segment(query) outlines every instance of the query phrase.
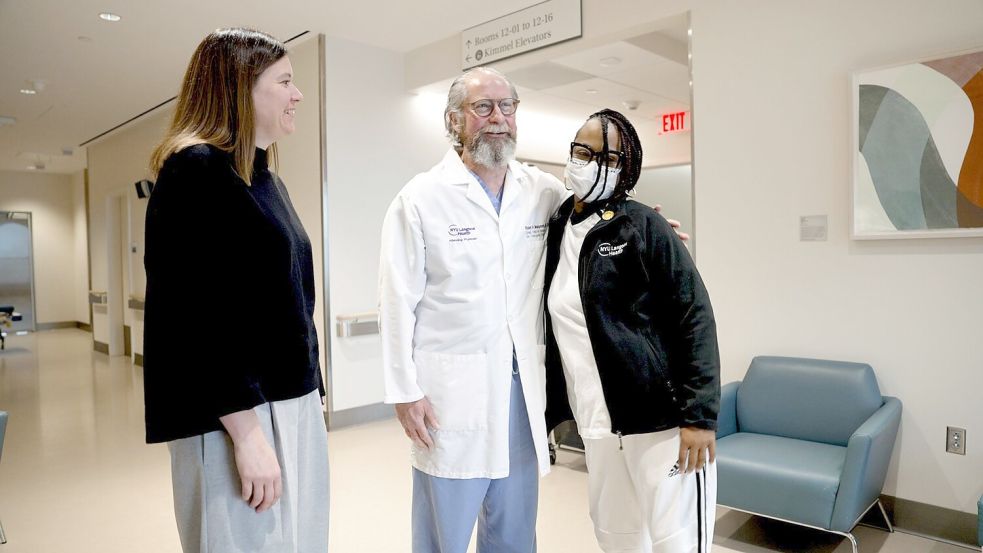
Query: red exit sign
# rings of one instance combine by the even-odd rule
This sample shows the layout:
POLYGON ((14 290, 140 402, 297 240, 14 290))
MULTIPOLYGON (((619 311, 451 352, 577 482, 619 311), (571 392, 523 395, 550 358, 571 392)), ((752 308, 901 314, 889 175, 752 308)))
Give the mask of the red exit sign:
POLYGON ((660 134, 669 134, 687 131, 691 130, 690 116, 689 112, 684 111, 682 112, 669 113, 661 115, 661 121, 662 125, 660 134))

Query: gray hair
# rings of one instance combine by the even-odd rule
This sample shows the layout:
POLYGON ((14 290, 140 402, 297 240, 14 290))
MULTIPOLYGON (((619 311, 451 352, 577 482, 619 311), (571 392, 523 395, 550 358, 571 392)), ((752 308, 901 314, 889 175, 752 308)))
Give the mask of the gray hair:
POLYGON ((447 137, 456 149, 462 146, 460 137, 461 125, 461 117, 468 96, 467 81, 478 73, 484 73, 499 77, 506 81, 510 86, 512 97, 517 100, 519 99, 515 85, 502 73, 490 67, 479 66, 468 70, 463 73, 454 80, 449 88, 447 102, 444 114, 444 120, 447 137), (451 114, 457 115, 459 120, 456 126, 452 121, 451 114))

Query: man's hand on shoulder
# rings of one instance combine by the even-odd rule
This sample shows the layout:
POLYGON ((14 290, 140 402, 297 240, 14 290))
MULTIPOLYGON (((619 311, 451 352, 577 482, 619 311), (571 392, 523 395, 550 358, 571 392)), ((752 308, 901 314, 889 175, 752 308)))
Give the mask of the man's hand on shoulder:
MULTIPOLYGON (((677 220, 666 217, 667 222, 671 225, 674 230, 681 240, 686 241, 691 237, 686 233, 680 231, 681 223, 677 220)), ((661 204, 656 204, 654 207, 655 210, 661 214, 662 207, 661 204)))

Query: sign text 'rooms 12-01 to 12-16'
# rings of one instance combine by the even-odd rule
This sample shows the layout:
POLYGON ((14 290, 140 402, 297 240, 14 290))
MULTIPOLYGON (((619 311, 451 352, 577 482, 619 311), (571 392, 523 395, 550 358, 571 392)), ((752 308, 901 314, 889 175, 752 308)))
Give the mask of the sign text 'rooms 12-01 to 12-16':
POLYGON ((570 39, 578 37, 582 35, 581 0, 547 0, 537 4, 465 30, 461 34, 462 69, 483 65, 570 39))

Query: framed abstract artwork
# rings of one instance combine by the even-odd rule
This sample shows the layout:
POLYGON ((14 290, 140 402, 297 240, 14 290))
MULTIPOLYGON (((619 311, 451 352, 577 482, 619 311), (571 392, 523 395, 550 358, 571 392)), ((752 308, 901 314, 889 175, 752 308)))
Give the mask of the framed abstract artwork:
POLYGON ((983 52, 983 48, 940 58, 857 72, 853 76, 853 200, 851 238, 863 239, 983 236, 983 52))

